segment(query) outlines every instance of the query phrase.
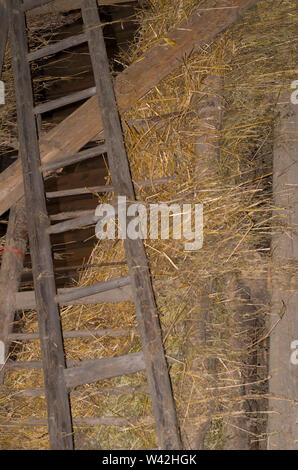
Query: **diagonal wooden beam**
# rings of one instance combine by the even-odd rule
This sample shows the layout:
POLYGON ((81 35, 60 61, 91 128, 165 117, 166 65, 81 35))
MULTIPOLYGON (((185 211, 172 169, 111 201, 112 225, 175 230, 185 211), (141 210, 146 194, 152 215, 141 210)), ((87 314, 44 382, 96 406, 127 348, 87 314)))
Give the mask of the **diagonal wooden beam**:
MULTIPOLYGON (((38 16, 43 14, 54 13, 62 13, 77 9, 80 9, 80 0, 44 0, 44 2, 41 0, 24 0, 24 6, 26 10, 29 10, 29 16, 38 16)), ((133 3, 137 0, 98 0, 98 5, 102 6, 106 6, 117 5, 123 3, 133 3)))
MULTIPOLYGON (((173 45, 163 41, 158 45, 149 49, 134 63, 118 75, 115 84, 115 91, 119 112, 124 113, 138 100, 142 97, 182 63, 184 56, 190 54, 201 46, 211 42, 218 35, 238 21, 245 12, 256 4, 258 0, 217 0, 214 8, 209 10, 199 10, 168 35, 173 45)), ((47 162, 73 154, 79 150, 89 141, 103 129, 97 98, 96 96, 91 98, 61 123, 45 135, 40 142, 40 150, 42 161, 47 162)), ((20 161, 17 161, 0 175, 0 215, 23 195, 23 181, 20 161)))

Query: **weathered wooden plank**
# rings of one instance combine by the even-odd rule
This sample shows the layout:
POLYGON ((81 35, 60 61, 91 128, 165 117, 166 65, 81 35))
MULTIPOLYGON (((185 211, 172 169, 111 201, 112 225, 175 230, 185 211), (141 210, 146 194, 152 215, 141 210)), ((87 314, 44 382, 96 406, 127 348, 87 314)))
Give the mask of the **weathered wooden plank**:
MULTIPOLYGON (((74 418, 73 422, 75 427, 89 426, 110 426, 125 427, 130 426, 133 424, 139 425, 142 424, 153 424, 153 421, 151 417, 133 418, 135 417, 123 418, 115 416, 103 416, 101 417, 96 417, 74 418)), ((7 421, 0 421, 0 426, 5 427, 28 427, 47 426, 47 420, 43 419, 31 419, 26 421, 13 422, 7 421)))
POLYGON ((46 5, 53 2, 51 1, 53 0, 24 0, 23 3, 22 10, 25 11, 46 5))
MULTIPOLYGON (((124 113, 132 105, 141 98, 164 78, 181 64, 184 56, 196 50, 201 46, 212 41, 219 34, 235 23, 251 7, 256 4, 258 0, 231 0, 227 9, 223 9, 227 2, 221 0, 217 0, 214 9, 197 11, 177 29, 168 34, 168 38, 173 41, 173 46, 163 43, 154 46, 147 50, 140 61, 134 63, 117 76, 115 83, 115 90, 119 112, 124 113)), ((75 153, 94 137, 103 130, 97 98, 92 97, 66 119, 43 137, 40 143, 41 158, 44 163, 75 153)), ((0 175, 0 215, 8 209, 23 193, 23 182, 20 162, 17 161, 0 175)))
POLYGON ((62 40, 60 41, 27 53, 27 60, 32 61, 51 55, 64 50, 81 44, 86 42, 86 34, 82 33, 62 40))
MULTIPOLYGON (((70 302, 86 297, 96 294, 106 292, 110 290, 116 289, 130 285, 131 281, 131 276, 124 276, 118 278, 99 283, 94 284, 89 286, 74 288, 69 292, 64 292, 63 297, 63 302, 70 302)), ((58 295, 57 300, 60 299, 58 295)))
POLYGON ((64 97, 58 98, 54 100, 39 104, 34 107, 34 111, 35 115, 42 114, 62 107, 94 96, 96 93, 96 87, 92 87, 87 89, 70 94, 64 97))
MULTIPOLYGON (((67 367, 65 370, 67 376, 69 372, 70 381, 80 380, 80 379, 85 373, 81 370, 86 368, 86 377, 91 377, 92 374, 96 374, 96 377, 100 377, 96 381, 105 380, 105 375, 110 373, 112 368, 113 369, 112 373, 117 372, 117 375, 113 375, 112 377, 119 375, 125 375, 125 373, 121 374, 121 367, 124 366, 124 370, 130 370, 129 367, 138 369, 136 372, 144 369, 144 365, 142 361, 142 354, 141 352, 113 358, 95 359, 85 359, 78 361, 71 359, 66 361, 67 367), (103 374, 102 379, 99 374, 103 374), (130 360, 127 359, 129 355, 130 360), (142 367, 141 369, 137 368, 142 367)), ((7 369, 12 370, 27 370, 42 369, 42 361, 13 361, 9 360, 7 363, 7 369)), ((87 383, 86 381, 81 383, 87 383)), ((70 386, 76 386, 75 384, 70 386)))
POLYGON ((66 212, 62 212, 58 214, 51 215, 50 218, 51 221, 63 221, 77 218, 78 217, 89 215, 94 215, 95 210, 83 210, 79 211, 74 211, 66 212))
MULTIPOLYGON (((0 274, 0 341, 3 341, 5 354, 4 361, 5 363, 9 349, 9 341, 8 336, 12 331, 15 312, 16 310, 16 295, 18 291, 22 274, 24 257, 21 253, 25 253, 27 245, 27 221, 23 198, 13 206, 10 213, 6 237, 6 241, 5 246, 16 251, 3 250, 0 274)), ((3 369, 0 374, 0 383, 2 383, 4 378, 5 370, 3 369)))
POLYGON ((6 49, 8 34, 8 18, 6 8, 6 3, 5 5, 6 0, 0 0, 0 23, 1 27, 0 32, 0 78, 1 80, 2 71, 4 60, 6 49))
MULTIPOLYGON (((149 394, 149 389, 147 385, 141 386, 127 386, 123 386, 105 387, 98 387, 96 390, 96 394, 107 394, 116 395, 131 394, 140 393, 149 394)), ((9 395, 16 397, 30 397, 34 398, 46 395, 45 394, 45 391, 42 387, 37 389, 31 389, 15 390, 17 391, 10 390, 9 395)), ((70 393, 71 396, 82 396, 82 391, 71 390, 70 393)), ((85 395, 88 396, 88 391, 85 395)))
POLYGON ((47 230, 49 234, 54 234, 66 232, 70 230, 78 229, 84 227, 95 224, 99 219, 99 217, 96 217, 94 211, 90 211, 88 214, 79 216, 63 222, 52 225, 47 230))
MULTIPOLYGON (((107 387, 98 387, 96 390, 96 394, 107 394, 116 395, 131 394, 140 393, 149 394, 149 390, 148 386, 127 386, 123 386, 107 387)), ((12 391, 14 390, 9 390, 9 396, 20 397, 30 397, 34 398, 46 395, 45 394, 45 391, 42 387, 37 389, 27 389, 12 391)), ((70 396, 82 396, 82 391, 70 390, 70 396)), ((88 391, 85 395, 88 396, 88 391)))
POLYGON ((291 104, 290 97, 291 91, 285 90, 281 95, 280 100, 277 106, 280 113, 279 122, 276 126, 273 157, 273 178, 274 206, 280 210, 274 214, 280 216, 282 228, 274 234, 272 240, 272 293, 270 322, 269 381, 268 448, 272 450, 298 450, 298 410, 297 406, 298 388, 298 373, 297 354, 298 342, 298 293, 297 272, 298 250, 298 120, 298 104, 291 104))
POLYGON ((35 117, 33 111, 33 99, 30 69, 26 57, 28 49, 27 43, 25 19, 22 9, 22 2, 18 0, 10 0, 8 5, 11 49, 14 76, 19 138, 25 190, 25 201, 26 211, 30 216, 30 223, 28 223, 28 232, 33 271, 34 284, 37 308, 43 363, 43 369, 48 413, 49 433, 50 444, 52 449, 73 449, 71 414, 68 395, 64 378, 65 361, 59 311, 58 306, 54 300, 56 293, 50 239, 46 232, 49 222, 47 214, 43 180, 40 171, 40 158, 36 130, 35 117))
MULTIPOLYGON (((132 329, 106 329, 90 330, 84 329, 86 330, 72 330, 63 332, 63 338, 89 338, 116 337, 128 335, 136 332, 132 329)), ((10 341, 28 341, 39 340, 39 332, 33 333, 12 333, 7 336, 10 341)))
MULTIPOLYGON (((63 299, 64 294, 72 294, 73 290, 79 288, 66 288, 58 289, 58 303, 61 307, 71 305, 94 305, 106 302, 107 303, 111 303, 122 302, 130 300, 132 296, 131 292, 131 288, 128 284, 127 286, 111 289, 111 290, 91 295, 74 300, 67 301, 63 299)), ((21 311, 23 310, 36 309, 36 303, 34 291, 18 292, 16 298, 16 310, 21 311)))
MULTIPOLYGON (((81 8, 80 7, 80 0, 24 0, 24 10, 27 10, 30 17, 31 16, 36 16, 49 13, 62 13, 81 8), (35 9, 33 11, 29 11, 29 10, 35 9)), ((138 0, 98 0, 98 4, 103 6, 110 5, 125 3, 130 3, 138 0)))
MULTIPOLYGON (((162 449, 178 449, 182 447, 169 375, 162 340, 162 335, 151 280, 146 254, 142 240, 132 240, 128 239, 123 240, 131 279, 133 297, 142 343, 147 375, 150 389, 158 437, 162 449)), ((130 201, 135 200, 134 188, 131 178, 114 91, 109 68, 109 64, 102 30, 97 8, 96 0, 82 0, 82 16, 87 31, 89 47, 105 135, 109 166, 116 195, 126 196, 130 201)), ((66 370, 66 380, 68 385, 77 383, 75 381, 71 382, 66 370)), ((85 368, 85 378, 87 377, 85 368)))
POLYGON ((143 352, 134 353, 119 357, 98 359, 94 360, 88 364, 84 364, 83 366, 79 366, 67 368, 64 373, 67 386, 70 388, 89 383, 100 381, 111 378, 120 376, 133 374, 145 369, 145 363, 143 357, 143 352))
MULTIPOLYGON (((49 199, 54 198, 66 197, 84 194, 97 193, 114 192, 114 186, 110 185, 102 185, 88 188, 79 188, 67 190, 55 191, 46 193, 46 197, 49 199)), ((150 181, 151 180, 145 181, 139 181, 134 183, 135 189, 138 189, 148 187, 153 187, 160 185, 167 184, 175 179, 172 177, 163 177, 165 178, 160 178, 150 181)))
POLYGON ((50 162, 46 164, 42 165, 42 170, 43 172, 55 170, 83 161, 87 159, 93 158, 102 154, 106 152, 106 144, 100 144, 96 146, 96 147, 84 150, 68 157, 57 160, 54 162, 50 162))

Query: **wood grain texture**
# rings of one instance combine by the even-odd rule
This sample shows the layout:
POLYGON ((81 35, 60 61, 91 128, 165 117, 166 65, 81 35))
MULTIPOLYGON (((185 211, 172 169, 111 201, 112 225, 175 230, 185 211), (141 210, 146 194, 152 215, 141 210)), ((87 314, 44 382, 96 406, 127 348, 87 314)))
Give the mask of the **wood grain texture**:
MULTIPOLYGON (((25 0, 24 3, 25 9, 31 11, 28 11, 29 16, 37 16, 49 13, 62 13, 81 8, 80 7, 80 0, 25 0)), ((135 2, 137 0, 98 0, 98 5, 106 6, 118 4, 131 2, 135 2)))
POLYGON ((0 26, 1 24, 0 33, 0 78, 1 80, 2 71, 4 60, 5 55, 8 36, 8 18, 6 8, 6 0, 0 0, 0 26))
POLYGON ((64 378, 64 370, 66 366, 61 329, 59 309, 55 301, 56 290, 53 267, 50 239, 46 231, 49 224, 47 213, 43 181, 40 169, 40 158, 35 119, 33 109, 33 98, 30 69, 26 57, 28 48, 27 43, 25 19, 21 10, 22 4, 20 0, 10 0, 8 6, 11 50, 14 76, 20 150, 23 170, 25 193, 25 204, 28 221, 28 232, 33 272, 33 276, 38 318, 43 365, 43 371, 46 393, 49 429, 49 437, 51 448, 69 450, 73 448, 72 427, 69 399, 64 378))
MULTIPOLYGON (((14 319, 16 308, 16 296, 20 285, 23 268, 23 263, 24 259, 19 253, 3 250, 0 274, 0 340, 5 344, 5 357, 8 355, 10 341, 9 343, 8 335, 12 332, 14 319)), ((13 206, 10 213, 6 237, 6 241, 5 246, 18 250, 25 253, 27 245, 27 220, 23 198, 13 206)), ((5 375, 5 368, 0 372, 0 383, 2 383, 5 375)))
MULTIPOLYGON (((128 284, 127 286, 115 288, 110 290, 99 293, 92 294, 85 297, 80 297, 75 300, 65 300, 64 295, 71 295, 76 288, 66 288, 58 289, 58 303, 60 306, 77 305, 94 305, 102 303, 111 303, 122 302, 126 301, 131 300, 131 288, 128 284)), ((20 311, 24 310, 35 309, 36 307, 36 303, 35 296, 33 291, 26 291, 17 293, 16 298, 16 304, 15 308, 20 311)))
POLYGON ((66 383, 69 388, 90 383, 104 380, 115 377, 126 375, 135 374, 135 373, 145 369, 145 362, 143 357, 143 353, 139 352, 140 353, 134 353, 123 356, 112 358, 95 359, 84 365, 69 368, 65 370, 65 377, 66 383))
MULTIPOLYGON (((115 91, 119 112, 123 113, 155 86, 164 78, 182 64, 184 56, 196 50, 201 46, 212 41, 219 34, 238 21, 248 9, 256 4, 258 0, 233 0, 229 3, 229 8, 224 9, 196 12, 177 29, 167 35, 174 42, 174 46, 170 46, 163 41, 158 45, 152 47, 146 51, 139 62, 135 62, 117 76, 115 83, 115 91)), ((88 142, 103 129, 97 97, 92 97, 66 119, 52 130, 46 134, 40 142, 40 150, 42 161, 47 162, 76 153, 88 142)), ((23 195, 23 182, 20 162, 17 161, 0 175, 0 215, 23 195)), ((217 5, 221 7, 227 5, 226 1, 218 0, 217 5)))
MULTIPOLYGON (((178 449, 182 447, 169 374, 162 339, 162 335, 157 308, 154 297, 149 268, 143 243, 141 239, 133 240, 126 238, 124 243, 137 319, 140 333, 155 420, 155 424, 161 449, 178 449)), ((110 172, 116 195, 126 196, 130 202, 135 200, 134 189, 130 173, 114 91, 102 29, 98 13, 96 0, 82 0, 82 16, 87 32, 90 52, 104 130, 110 172)))

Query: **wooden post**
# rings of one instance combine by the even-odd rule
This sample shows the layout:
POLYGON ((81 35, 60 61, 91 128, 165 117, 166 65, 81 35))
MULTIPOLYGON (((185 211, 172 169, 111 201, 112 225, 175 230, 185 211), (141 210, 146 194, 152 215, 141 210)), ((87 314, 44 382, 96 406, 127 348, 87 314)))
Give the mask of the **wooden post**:
MULTIPOLYGON (((159 443, 162 449, 182 449, 182 444, 180 438, 174 402, 165 354, 163 346, 161 330, 151 280, 149 268, 143 243, 141 239, 131 240, 127 238, 124 243, 132 285, 132 291, 142 343, 147 374, 152 400, 159 443)), ((88 37, 90 54, 93 66, 94 75, 100 106, 108 154, 108 159, 114 188, 117 195, 126 196, 130 202, 136 199, 130 173, 114 91, 109 68, 109 64, 101 25, 96 0, 82 0, 82 14, 88 37)))
POLYGON ((59 310, 55 301, 56 291, 51 251, 50 238, 46 231, 49 224, 47 213, 43 181, 40 171, 40 159, 33 105, 33 97, 29 64, 26 59, 28 50, 26 32, 25 18, 22 12, 22 4, 20 0, 10 0, 8 6, 11 46, 14 75, 20 149, 23 171, 26 211, 30 218, 28 222, 28 230, 38 317, 44 376, 48 414, 50 444, 52 449, 73 449, 72 426, 69 399, 64 378, 64 370, 66 366, 63 346, 59 310))
POLYGON ((8 19, 6 7, 6 0, 0 0, 0 23, 1 27, 0 32, 0 76, 1 78, 4 60, 6 49, 8 33, 8 19))
MULTIPOLYGON (((21 254, 7 250, 3 250, 0 274, 0 340, 4 345, 4 362, 8 353, 9 345, 7 338, 8 334, 12 331, 12 325, 14 320, 15 306, 15 298, 18 291, 23 269, 23 258, 21 254)), ((27 241, 26 222, 26 217, 23 199, 20 203, 16 203, 12 208, 10 212, 9 221, 6 236, 6 247, 25 253, 27 241)), ((1 27, 0 34, 0 79, 2 74, 8 35, 8 17, 5 0, 0 0, 0 23, 1 27)), ((4 367, 0 374, 0 384, 2 384, 4 379, 4 367)))
POLYGON ((278 213, 281 219, 281 229, 273 235, 272 244, 272 306, 270 318, 270 323, 269 382, 268 446, 269 450, 298 450, 297 398, 298 394, 298 366, 297 362, 298 336, 298 295, 297 272, 298 250, 298 163, 297 159, 298 149, 298 104, 291 104, 291 91, 286 90, 281 96, 278 104, 280 119, 275 131, 275 137, 273 157, 273 186, 275 207, 279 209, 278 213))
MULTIPOLYGON (((4 342, 5 352, 5 358, 7 357, 9 346, 8 336, 12 331, 12 329, 16 307, 16 295, 18 291, 21 279, 23 268, 23 264, 24 256, 21 254, 26 252, 27 238, 27 225, 24 201, 14 204, 10 212, 9 221, 7 230, 5 247, 13 250, 7 249, 3 250, 0 274, 0 341, 4 342)), ((0 383, 3 383, 4 375, 4 368, 0 375, 0 383)))

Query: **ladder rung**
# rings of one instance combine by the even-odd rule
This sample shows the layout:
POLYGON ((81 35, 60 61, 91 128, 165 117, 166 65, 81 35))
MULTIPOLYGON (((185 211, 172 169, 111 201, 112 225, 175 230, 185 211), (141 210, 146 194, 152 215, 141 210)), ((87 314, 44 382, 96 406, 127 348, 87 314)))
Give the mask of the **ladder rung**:
POLYGON ((34 107, 34 111, 35 115, 42 114, 62 107, 88 98, 96 94, 96 87, 92 87, 87 89, 77 92, 71 94, 67 96, 63 97, 47 102, 38 105, 34 107))
POLYGON ((69 156, 65 158, 46 163, 42 165, 42 171, 53 171, 85 160, 91 158, 98 156, 104 153, 106 153, 107 149, 106 144, 103 143, 89 149, 87 149, 69 156))
MULTIPOLYGON (((58 289, 58 302, 60 306, 75 305, 93 305, 103 303, 111 303, 122 302, 131 300, 132 294, 130 285, 126 285, 126 286, 118 288, 113 288, 107 291, 101 292, 83 297, 76 300, 65 300, 64 294, 72 293, 74 289, 81 289, 79 288, 68 288, 58 289)), ((16 296, 16 310, 21 311, 33 309, 36 309, 36 304, 35 295, 34 291, 27 291, 23 292, 18 292, 16 296)))
MULTIPOLYGON (((104 394, 119 395, 140 393, 149 394, 149 388, 147 385, 139 386, 131 386, 123 385, 125 386, 105 387, 98 387, 90 393, 86 393, 86 396, 91 396, 95 394, 104 394)), ((25 389, 16 391, 12 391, 8 394, 14 398, 21 397, 33 398, 45 396, 45 391, 42 387, 38 389, 25 389)), ((71 396, 82 396, 83 392, 78 391, 74 390, 71 390, 70 393, 71 396)))
POLYGON ((95 224, 99 219, 100 218, 95 216, 95 211, 92 211, 90 214, 84 215, 79 216, 50 226, 47 230, 48 233, 51 234, 63 233, 68 231, 77 229, 89 226, 95 224))
MULTIPOLYGON (((135 330, 131 329, 120 329, 116 330, 112 329, 102 329, 98 330, 79 330, 67 331, 63 332, 63 338, 90 338, 94 337, 98 338, 107 337, 116 337, 128 335, 133 333, 136 334, 135 330)), ((13 333, 8 336, 8 340, 13 341, 24 341, 39 340, 39 335, 38 331, 33 333, 13 333)))
MULTIPOLYGON (((73 196, 84 194, 89 194, 93 192, 97 193, 101 193, 110 192, 114 191, 114 186, 110 185, 102 186, 98 186, 87 188, 78 188, 67 190, 48 192, 46 194, 47 199, 55 198, 73 196)), ((172 181, 173 181, 174 177, 166 177, 160 178, 154 180, 142 181, 138 181, 133 184, 136 189, 146 187, 153 187, 159 185, 167 184, 172 181)))
MULTIPOLYGON (((103 416, 101 417, 96 417, 74 418, 73 423, 75 427, 82 426, 112 426, 125 427, 130 425, 141 424, 154 424, 153 418, 149 416, 140 418, 133 417, 123 418, 116 416, 103 416)), ((11 427, 17 427, 40 426, 48 426, 48 419, 29 419, 31 420, 20 422, 0 421, 0 426, 11 427)))
POLYGON ((116 289, 130 285, 131 281, 130 276, 122 276, 122 277, 114 279, 84 287, 77 288, 73 288, 72 291, 63 293, 61 297, 59 293, 59 298, 63 299, 63 302, 67 302, 76 300, 80 298, 87 297, 87 296, 104 292, 114 289, 116 289))
MULTIPOLYGON (((145 365, 142 352, 139 352, 113 358, 89 359, 84 359, 80 361, 72 360, 66 360, 67 367, 64 371, 65 375, 66 384, 69 388, 90 383, 124 375, 134 374, 135 373, 145 369, 145 365)), ((42 369, 43 366, 42 361, 12 361, 8 360, 6 364, 6 369, 11 370, 27 370, 42 369)))
POLYGON ((81 34, 62 40, 58 42, 41 48, 35 51, 27 53, 27 61, 31 61, 45 57, 54 54, 63 50, 83 43, 87 41, 87 37, 86 33, 81 33, 81 34))
POLYGON ((47 199, 57 198, 64 197, 74 196, 83 194, 100 193, 110 192, 114 191, 114 186, 108 185, 105 186, 103 185, 99 186, 91 187, 78 188, 67 190, 56 191, 48 192, 46 194, 47 199))
POLYGON ((52 2, 54 0, 24 0, 23 3, 23 11, 27 11, 32 9, 37 8, 52 2))
POLYGON ((57 214, 51 215, 49 217, 51 221, 60 221, 71 220, 79 217, 93 214, 94 216, 94 210, 82 210, 80 211, 76 211, 62 212, 57 214))
POLYGON ((84 365, 70 368, 64 369, 64 374, 67 387, 69 388, 90 383, 104 380, 120 376, 134 374, 145 369, 145 364, 142 352, 139 352, 113 358, 96 359, 87 363, 85 361, 84 365))

